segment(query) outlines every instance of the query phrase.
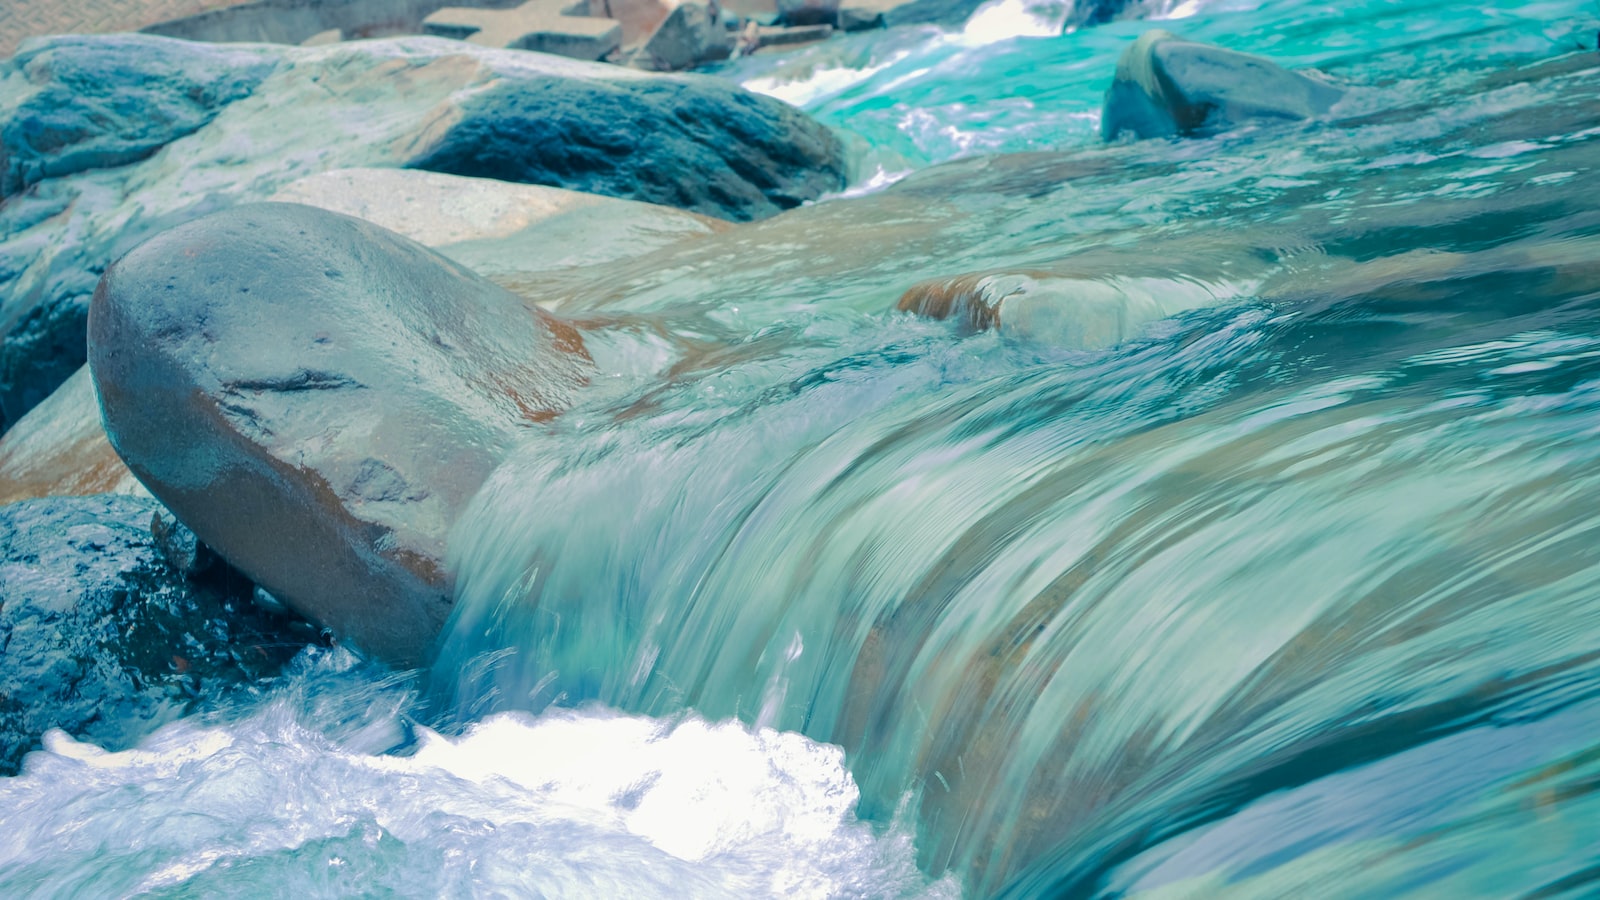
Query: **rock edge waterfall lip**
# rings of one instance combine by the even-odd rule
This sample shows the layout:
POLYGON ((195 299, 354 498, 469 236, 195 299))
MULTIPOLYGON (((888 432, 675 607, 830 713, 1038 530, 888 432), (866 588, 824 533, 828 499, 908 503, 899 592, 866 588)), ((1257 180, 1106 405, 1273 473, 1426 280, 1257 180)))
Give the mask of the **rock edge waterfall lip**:
POLYGON ((406 667, 424 663, 451 606, 448 578, 441 564, 448 527, 519 431, 557 414, 586 381, 589 363, 576 330, 423 246, 360 220, 293 203, 239 206, 166 231, 141 245, 106 271, 91 307, 89 358, 105 428, 114 448, 138 478, 206 543, 272 594, 365 652, 406 667))

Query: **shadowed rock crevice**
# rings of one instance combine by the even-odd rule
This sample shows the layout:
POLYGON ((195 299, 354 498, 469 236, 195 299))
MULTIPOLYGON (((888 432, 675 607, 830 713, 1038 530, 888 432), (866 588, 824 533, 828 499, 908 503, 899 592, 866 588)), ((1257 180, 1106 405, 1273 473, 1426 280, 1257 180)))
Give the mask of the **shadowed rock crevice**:
POLYGON ((106 495, 39 499, 0 507, 0 776, 16 773, 23 754, 38 746, 41 734, 54 727, 114 749, 128 746, 158 726, 276 674, 298 650, 318 637, 304 620, 270 614, 252 603, 250 582, 207 556, 205 548, 149 498, 106 495))

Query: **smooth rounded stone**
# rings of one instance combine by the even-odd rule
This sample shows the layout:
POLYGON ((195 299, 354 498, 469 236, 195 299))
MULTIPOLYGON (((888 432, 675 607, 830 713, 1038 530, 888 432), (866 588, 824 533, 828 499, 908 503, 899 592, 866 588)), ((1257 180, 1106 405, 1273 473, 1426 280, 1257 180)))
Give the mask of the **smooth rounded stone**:
POLYGON ((1190 279, 1122 276, 1069 277, 1043 272, 976 273, 922 282, 905 291, 895 308, 936 319, 953 319, 972 331, 992 329, 1009 336, 1044 342, 1059 348, 1085 350, 1108 347, 1131 338, 1150 323, 1186 310, 1240 300, 1248 294, 1190 279))
POLYGON ((84 330, 89 300, 106 265, 157 232, 238 203, 265 200, 292 181, 323 171, 359 166, 399 167, 435 159, 466 174, 488 174, 686 207, 728 217, 766 215, 843 186, 843 152, 832 134, 791 107, 707 77, 663 74, 431 38, 356 41, 317 47, 270 45, 218 47, 143 34, 38 38, 18 61, 0 61, 0 137, 22 190, 0 203, 0 433, 66 380, 85 360, 84 330), (130 88, 110 93, 70 79, 110 67, 103 81, 130 88), (496 136, 489 146, 468 147, 475 134, 496 136), (541 134, 572 146, 544 146, 541 134), (54 134, 49 143, 27 137, 54 134))
POLYGON ((46 400, 34 408, 0 439, 0 504, 48 496, 108 493, 148 494, 110 446, 100 422, 99 408, 87 365, 82 367, 46 400))
POLYGON ((731 223, 677 209, 545 186, 516 184, 415 170, 358 168, 322 173, 293 182, 276 193, 271 200, 306 204, 360 218, 425 244, 498 283, 521 282, 526 276, 555 269, 606 263, 641 255, 681 241, 728 230, 731 223))
POLYGON ((114 264, 103 278, 90 314, 90 362, 110 441, 137 477, 212 549, 289 607, 330 629, 363 652, 403 666, 422 663, 450 610, 450 587, 441 564, 448 527, 521 430, 554 417, 586 381, 590 365, 575 330, 420 244, 360 220, 305 206, 272 203, 236 207, 161 233, 114 264))
POLYGON ((1303 120, 1325 115, 1344 95, 1340 88, 1282 67, 1264 58, 1186 40, 1170 32, 1158 29, 1144 33, 1120 58, 1102 110, 1101 133, 1104 140, 1113 140, 1126 133, 1142 139, 1225 130, 1251 120, 1303 120))
POLYGON ((50 498, 0 506, 0 757, 0 775, 15 774, 24 754, 38 746, 42 733, 54 727, 114 749, 125 748, 160 725, 272 675, 317 634, 305 621, 260 613, 249 602, 250 583, 221 566, 191 579, 167 562, 150 529, 162 509, 152 498, 103 495, 94 497, 50 498))

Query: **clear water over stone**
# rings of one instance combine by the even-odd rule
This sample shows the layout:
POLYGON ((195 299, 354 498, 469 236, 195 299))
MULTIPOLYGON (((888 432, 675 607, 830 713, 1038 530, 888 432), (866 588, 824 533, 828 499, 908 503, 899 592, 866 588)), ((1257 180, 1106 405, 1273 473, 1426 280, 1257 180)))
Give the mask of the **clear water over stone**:
POLYGON ((234 881, 336 893, 361 879, 402 894, 485 888, 569 896, 653 895, 1010 896, 1581 896, 1600 883, 1600 295, 1600 8, 1580 0, 1470 5, 1422 0, 1260 4, 1215 0, 1165 7, 1165 28, 1297 66, 1317 66, 1351 91, 1327 122, 1261 126, 1181 142, 1097 143, 1099 103, 1118 54, 1148 22, 1057 33, 1062 10, 996 3, 957 33, 917 28, 859 35, 725 66, 720 74, 800 104, 849 138, 857 172, 847 195, 604 269, 529 275, 526 292, 581 323, 601 374, 580 406, 535 433, 492 480, 452 539, 459 603, 429 687, 315 660, 263 705, 167 729, 141 750, 109 756, 60 740, 0 790, 27 836, 0 845, 17 890, 220 891, 234 881), (971 275, 1008 279, 1020 298, 987 332, 892 311, 914 284, 971 275))

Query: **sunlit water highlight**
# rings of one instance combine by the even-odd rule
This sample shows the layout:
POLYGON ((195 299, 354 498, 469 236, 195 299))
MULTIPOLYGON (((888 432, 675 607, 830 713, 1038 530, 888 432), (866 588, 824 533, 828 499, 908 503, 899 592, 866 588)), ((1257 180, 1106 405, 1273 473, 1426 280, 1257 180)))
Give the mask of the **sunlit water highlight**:
POLYGON ((1186 35, 1324 70, 1352 90, 1332 120, 1174 142, 1098 146, 1098 105, 1117 54, 1146 24, 1128 21, 1059 35, 1060 10, 998 2, 961 30, 897 29, 739 61, 722 74, 804 105, 850 141, 857 174, 846 196, 602 271, 539 273, 527 292, 580 322, 601 375, 579 407, 535 433, 486 490, 453 541, 459 607, 428 688, 334 659, 311 660, 268 700, 163 730, 138 751, 107 755, 60 738, 0 789, 0 894, 373 892, 647 896, 980 896, 1585 896, 1600 875, 1600 212, 1600 55, 1573 54, 1600 14, 1578 0, 1499 6, 1423 1, 1215 3, 1164 9, 1186 35), (971 275, 1006 295, 998 330, 981 332, 890 311, 913 283, 971 275))

